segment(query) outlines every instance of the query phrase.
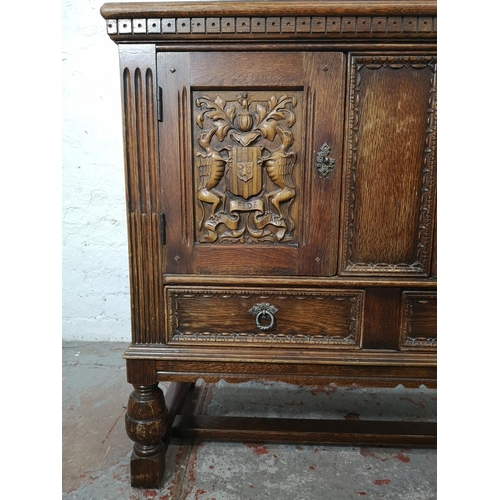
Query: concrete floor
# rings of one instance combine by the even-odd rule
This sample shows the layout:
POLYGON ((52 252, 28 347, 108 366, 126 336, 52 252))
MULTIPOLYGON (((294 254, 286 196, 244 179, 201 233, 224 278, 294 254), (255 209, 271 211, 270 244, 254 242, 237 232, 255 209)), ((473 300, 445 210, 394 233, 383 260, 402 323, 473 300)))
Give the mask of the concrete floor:
MULTIPOLYGON (((121 356, 126 348, 125 343, 83 342, 63 342, 62 475, 62 500, 133 500, 146 499, 167 500, 236 500, 259 499, 271 500, 306 499, 348 500, 352 499, 431 500, 437 498, 437 449, 412 449, 347 446, 172 441, 167 452, 164 482, 161 490, 140 490, 129 487, 129 460, 132 444, 125 433, 124 416, 131 387, 126 382, 125 363, 121 356)), ((338 388, 334 385, 315 387, 296 387, 281 383, 267 382, 252 382, 241 384, 206 384, 199 381, 186 406, 200 414, 222 414, 322 418, 367 419, 402 418, 409 421, 436 420, 436 391, 424 388, 408 390, 400 386, 394 389, 338 388)))

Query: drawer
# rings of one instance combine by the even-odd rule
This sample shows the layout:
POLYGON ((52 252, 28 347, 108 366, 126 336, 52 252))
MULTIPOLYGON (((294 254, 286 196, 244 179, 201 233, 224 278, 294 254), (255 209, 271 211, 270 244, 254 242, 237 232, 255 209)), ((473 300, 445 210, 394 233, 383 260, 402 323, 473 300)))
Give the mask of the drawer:
POLYGON ((401 350, 436 350, 437 346, 437 293, 424 291, 404 291, 402 294, 402 315, 400 345, 401 350))
POLYGON ((302 347, 306 345, 344 349, 359 349, 361 344, 362 318, 364 295, 363 290, 259 289, 238 289, 165 287, 167 344, 203 344, 207 343, 229 345, 242 344, 263 345, 276 344, 282 347, 302 347))

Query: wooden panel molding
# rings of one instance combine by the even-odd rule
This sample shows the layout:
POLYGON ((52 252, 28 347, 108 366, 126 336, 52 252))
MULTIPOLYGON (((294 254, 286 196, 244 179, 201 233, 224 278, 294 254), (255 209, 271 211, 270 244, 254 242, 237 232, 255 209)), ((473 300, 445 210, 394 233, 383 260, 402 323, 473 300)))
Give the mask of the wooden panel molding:
POLYGON ((161 343, 164 317, 162 309, 162 276, 160 260, 160 218, 158 212, 158 164, 157 141, 157 116, 156 112, 157 100, 154 58, 150 66, 135 63, 136 52, 131 45, 128 49, 123 49, 122 82, 126 186, 128 202, 128 216, 132 325, 132 338, 134 343, 161 343))
POLYGON ((279 93, 256 91, 196 91, 193 96, 193 121, 195 142, 194 169, 196 199, 197 242, 202 243, 295 243, 295 207, 296 185, 294 169, 298 157, 294 145, 295 139, 296 110, 299 100, 296 92, 279 93))
POLYGON ((403 304, 400 345, 401 343, 401 350, 435 350, 437 347, 437 293, 433 292, 413 291, 414 292, 405 291, 403 294, 403 304))
MULTIPOLYGON (((403 276, 407 275, 428 276, 430 271, 435 200, 437 113, 437 58, 433 55, 352 55, 349 88, 346 152, 346 168, 343 215, 342 242, 340 275, 358 275, 403 276), (357 193, 359 175, 357 171, 359 158, 360 144, 359 140, 361 116, 360 112, 362 75, 362 69, 377 71, 382 68, 389 68, 395 71, 410 68, 419 71, 430 67, 430 75, 426 124, 422 122, 422 131, 425 125, 425 136, 422 154, 423 162, 420 173, 414 172, 413 175, 420 175, 420 190, 418 214, 412 262, 359 262, 353 254, 354 239, 359 237, 359 231, 356 227, 356 212, 359 203, 357 193)), ((412 214, 408 212, 407 216, 411 218, 412 214)), ((371 238, 376 237, 371 233, 371 238)))
POLYGON ((327 346, 359 348, 361 337, 363 291, 341 290, 330 290, 326 291, 287 289, 278 290, 208 289, 185 289, 165 288, 168 342, 210 342, 230 344, 260 343, 299 346, 305 344, 320 346, 327 346), (259 332, 251 308, 263 303, 272 304, 279 328, 259 332), (222 316, 224 327, 220 326, 222 316))

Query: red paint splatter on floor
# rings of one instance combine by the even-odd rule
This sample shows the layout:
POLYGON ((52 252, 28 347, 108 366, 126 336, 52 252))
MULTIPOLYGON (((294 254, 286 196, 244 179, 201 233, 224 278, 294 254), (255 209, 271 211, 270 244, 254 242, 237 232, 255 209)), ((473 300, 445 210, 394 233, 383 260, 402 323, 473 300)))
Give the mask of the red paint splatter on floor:
POLYGON ((187 471, 189 480, 193 483, 194 483, 196 479, 194 471, 196 462, 197 462, 197 457, 198 447, 196 446, 197 447, 193 447, 189 461, 187 467, 187 471))
POLYGON ((278 458, 278 455, 277 454, 273 454, 274 459, 275 458, 278 458))
POLYGON ((253 485, 249 485, 249 486, 252 490, 254 487, 253 485))
POLYGON ((315 448, 314 451, 314 453, 319 453, 320 450, 317 448, 315 448))
POLYGON ((395 455, 392 456, 395 458, 400 461, 404 463, 406 463, 410 462, 410 458, 405 455, 401 454, 403 453, 399 453, 395 455))
POLYGON ((129 465, 127 465, 123 464, 118 466, 117 467, 113 473, 113 478, 117 481, 123 481, 125 477, 129 475, 129 465))
POLYGON ((359 413, 355 412, 349 412, 351 413, 347 413, 344 417, 345 420, 356 420, 356 421, 360 420, 360 416, 359 413))
POLYGON ((406 397, 400 397, 400 400, 403 401, 407 401, 420 407, 421 408, 425 408, 426 405, 422 401, 416 402, 411 399, 412 398, 406 397))
POLYGON ((360 453, 363 457, 367 458, 367 457, 371 458, 375 458, 383 462, 389 460, 389 458, 384 458, 379 455, 375 453, 369 448, 364 447, 360 447, 360 453))
POLYGON ((309 469, 314 470, 315 470, 315 466, 311 465, 310 464, 309 469))
POLYGON ((210 465, 209 468, 210 469, 212 470, 216 467, 214 465, 210 465))
POLYGON ((207 491, 202 489, 198 489, 195 494, 195 500, 198 500, 200 495, 207 493, 207 491))
POLYGON ((176 454, 174 459, 176 464, 178 464, 182 458, 184 453, 184 450, 182 449, 176 454))
POLYGON ((171 500, 173 493, 177 484, 177 480, 175 477, 170 483, 167 489, 168 494, 159 498, 159 500, 171 500))
POLYGON ((375 453, 368 448, 362 447, 360 447, 360 454, 364 457, 375 457, 375 453))
POLYGON ((391 480, 389 479, 378 479, 373 481, 373 484, 377 485, 381 485, 390 484, 391 482, 391 480))
POLYGON ((323 393, 327 395, 331 394, 337 391, 337 386, 335 385, 330 385, 322 386, 316 385, 318 386, 312 386, 310 390, 311 394, 315 396, 319 393, 323 393))
POLYGON ((157 496, 157 492, 152 490, 144 490, 143 493, 143 498, 153 498, 157 496))
POLYGON ((120 421, 121 421, 126 410, 126 408, 123 408, 122 412, 120 414, 114 422, 103 440, 102 439, 101 444, 103 444, 107 439, 112 432, 119 420, 120 421))
POLYGON ((361 491, 357 493, 360 494, 358 495, 364 496, 368 493, 365 493, 367 492, 361 491))
POLYGON ((264 455, 268 454, 268 450, 266 446, 252 443, 243 443, 245 447, 252 448, 254 453, 257 455, 264 455))

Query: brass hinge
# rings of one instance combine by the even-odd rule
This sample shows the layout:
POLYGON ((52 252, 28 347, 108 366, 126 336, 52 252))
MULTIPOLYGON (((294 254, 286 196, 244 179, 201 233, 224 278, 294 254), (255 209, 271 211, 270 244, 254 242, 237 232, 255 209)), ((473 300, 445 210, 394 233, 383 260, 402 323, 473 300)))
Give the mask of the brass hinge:
POLYGON ((162 88, 158 86, 157 89, 157 117, 159 122, 163 122, 163 103, 162 88))

